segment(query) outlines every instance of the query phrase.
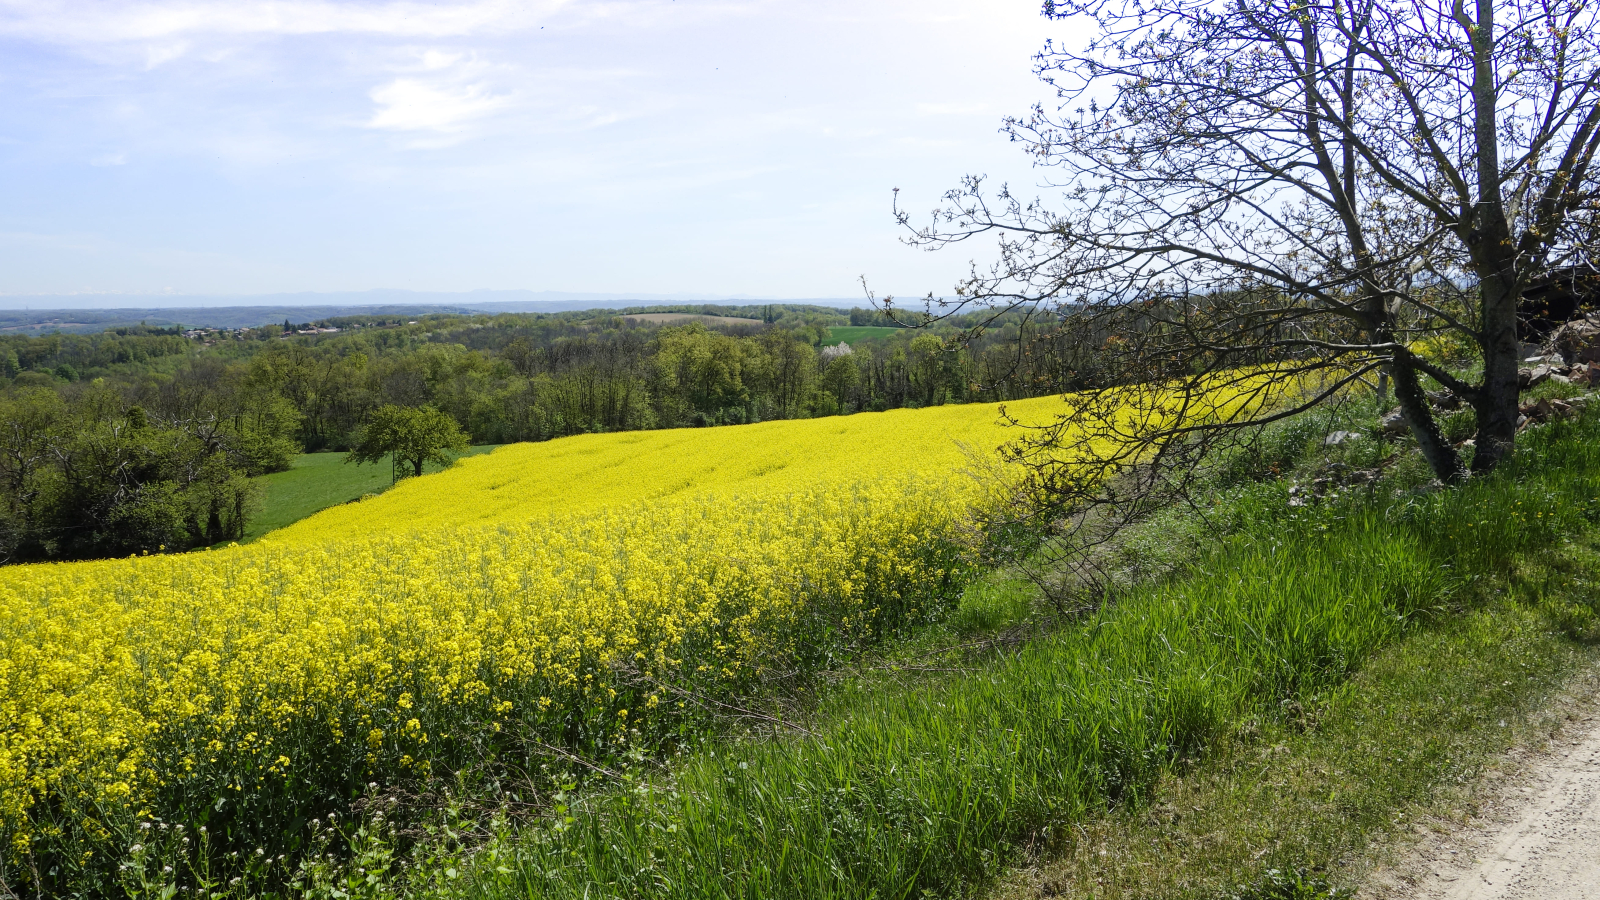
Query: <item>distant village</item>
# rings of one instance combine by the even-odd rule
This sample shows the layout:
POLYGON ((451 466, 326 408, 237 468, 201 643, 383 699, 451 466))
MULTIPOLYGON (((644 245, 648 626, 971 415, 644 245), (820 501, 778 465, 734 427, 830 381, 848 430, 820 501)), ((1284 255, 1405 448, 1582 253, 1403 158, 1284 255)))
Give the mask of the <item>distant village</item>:
MULTIPOLYGON (((199 341, 206 347, 225 340, 245 340, 263 331, 267 331, 275 326, 263 326, 258 328, 246 328, 200 327, 184 330, 180 333, 186 339, 199 341)), ((303 324, 295 325, 285 320, 278 333, 281 337, 300 335, 315 335, 341 333, 342 331, 366 328, 392 328, 417 324, 417 319, 403 322, 356 323, 343 328, 329 325, 303 324)))

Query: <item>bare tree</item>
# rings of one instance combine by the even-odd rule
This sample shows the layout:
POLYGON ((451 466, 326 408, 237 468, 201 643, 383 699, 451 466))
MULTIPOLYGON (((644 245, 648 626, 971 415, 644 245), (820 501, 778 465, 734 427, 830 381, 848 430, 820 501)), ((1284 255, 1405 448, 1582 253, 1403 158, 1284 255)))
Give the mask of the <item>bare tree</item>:
POLYGON ((1467 477, 1463 455, 1445 439, 1424 389, 1428 377, 1471 405, 1478 423, 1470 470, 1489 472, 1512 451, 1518 423, 1518 299, 1524 289, 1556 268, 1594 265, 1597 201, 1594 160, 1600 141, 1599 4, 1576 0, 1150 0, 1046 0, 1046 17, 1093 16, 1100 35, 1081 53, 1050 45, 1036 58, 1038 74, 1057 88, 1060 104, 1006 124, 1063 192, 1059 210, 968 179, 921 228, 896 206, 915 243, 934 249, 992 232, 999 236, 999 260, 972 272, 941 312, 1027 309, 1051 317, 1096 348, 1099 388, 1076 396, 1063 418, 1012 449, 1034 474, 1031 491, 1081 504, 1104 494, 1139 468, 1149 487, 1162 482, 1161 468, 1192 464, 1206 441, 1304 411, 1364 381, 1376 387, 1392 378, 1396 401, 1434 472, 1447 483, 1467 477))

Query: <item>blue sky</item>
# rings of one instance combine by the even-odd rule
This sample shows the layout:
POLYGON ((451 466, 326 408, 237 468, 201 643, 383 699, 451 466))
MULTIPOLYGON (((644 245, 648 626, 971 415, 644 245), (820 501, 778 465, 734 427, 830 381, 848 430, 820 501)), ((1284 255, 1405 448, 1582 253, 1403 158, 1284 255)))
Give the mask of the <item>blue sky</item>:
POLYGON ((967 171, 1026 186, 1041 178, 997 129, 1002 118, 1049 96, 1030 71, 1030 57, 1049 37, 1081 44, 1071 26, 1043 21, 1037 0, 794 2, 691 0, 560 0, 421 2, 0 0, 0 294, 250 294, 297 291, 528 289, 788 298, 858 296, 861 274, 878 290, 904 295, 946 291, 984 244, 933 255, 899 245, 890 210, 892 188, 911 209, 927 209, 967 171))

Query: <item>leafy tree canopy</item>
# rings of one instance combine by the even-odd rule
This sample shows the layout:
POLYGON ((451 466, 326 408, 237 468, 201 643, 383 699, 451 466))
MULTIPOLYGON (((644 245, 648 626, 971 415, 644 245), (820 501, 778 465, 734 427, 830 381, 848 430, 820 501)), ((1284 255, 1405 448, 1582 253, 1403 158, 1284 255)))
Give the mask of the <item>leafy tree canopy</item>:
POLYGON ((391 404, 379 408, 373 412, 346 459, 357 464, 378 462, 390 456, 397 475, 408 467, 413 475, 420 476, 426 462, 447 465, 453 460, 451 455, 468 449, 468 438, 453 418, 433 407, 405 407, 391 404))

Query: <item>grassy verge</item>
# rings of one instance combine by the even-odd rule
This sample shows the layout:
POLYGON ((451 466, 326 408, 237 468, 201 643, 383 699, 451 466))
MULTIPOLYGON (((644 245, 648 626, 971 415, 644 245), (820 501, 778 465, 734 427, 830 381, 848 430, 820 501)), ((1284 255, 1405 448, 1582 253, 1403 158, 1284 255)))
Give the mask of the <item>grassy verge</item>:
MULTIPOLYGON (((287 471, 260 476, 257 480, 264 488, 263 506, 246 528, 245 541, 254 540, 269 532, 286 526, 327 508, 386 490, 391 484, 390 467, 385 463, 358 466, 345 463, 345 453, 325 452, 298 455, 287 471)), ((495 445, 480 445, 470 448, 463 457, 492 451, 495 445)))
MULTIPOLYGON (((1511 745, 1540 742, 1562 720, 1549 701, 1576 669, 1596 662, 1594 651, 1553 625, 1548 602, 1569 602, 1573 584, 1535 585, 1517 578, 1514 596, 1497 595, 1478 608, 1418 633, 1376 655, 1362 672, 1318 703, 1286 719, 1248 721, 1189 772, 1171 773, 1155 785, 1146 804, 1124 806, 1079 824, 1067 841, 1003 879, 989 894, 995 900, 1050 897, 1143 898, 1246 898, 1340 896, 1353 891, 1376 856, 1427 821, 1462 818, 1473 805, 1470 786, 1511 745)), ((1591 550, 1559 555, 1596 563, 1591 550)))
MULTIPOLYGON (((910 671, 863 677, 827 697, 808 735, 709 747, 675 762, 668 777, 636 782, 561 806, 553 822, 498 839, 450 890, 475 896, 836 897, 959 896, 982 891, 1012 865, 1065 852, 1098 879, 1098 856, 1071 855, 1090 832, 1154 810, 1176 780, 1250 767, 1249 754, 1296 738, 1307 742, 1296 778, 1243 780, 1235 800, 1219 803, 1239 826, 1213 857, 1192 853, 1196 868, 1167 879, 1173 895, 1202 896, 1243 883, 1246 896, 1311 896, 1323 891, 1318 874, 1408 800, 1463 772, 1504 739, 1483 731, 1484 718, 1531 702, 1572 664, 1556 630, 1585 636, 1595 628, 1594 596, 1515 587, 1518 567, 1584 565, 1571 540, 1588 529, 1600 483, 1600 428, 1591 420, 1530 432, 1511 470, 1458 490, 1338 499, 1307 507, 1290 506, 1281 484, 1248 489, 1230 507, 1241 529, 1206 552, 1182 578, 1142 589, 1100 615, 1009 652, 970 661, 962 671, 910 671), (1300 837, 1274 845, 1244 812, 1266 797, 1279 798, 1276 828, 1303 819, 1300 837), (1442 718, 1457 734, 1398 748, 1387 781, 1375 774, 1393 734, 1439 726, 1442 718), (1453 659, 1459 676, 1422 677, 1453 659)), ((1167 889, 1129 876, 1142 895, 1167 889)))

